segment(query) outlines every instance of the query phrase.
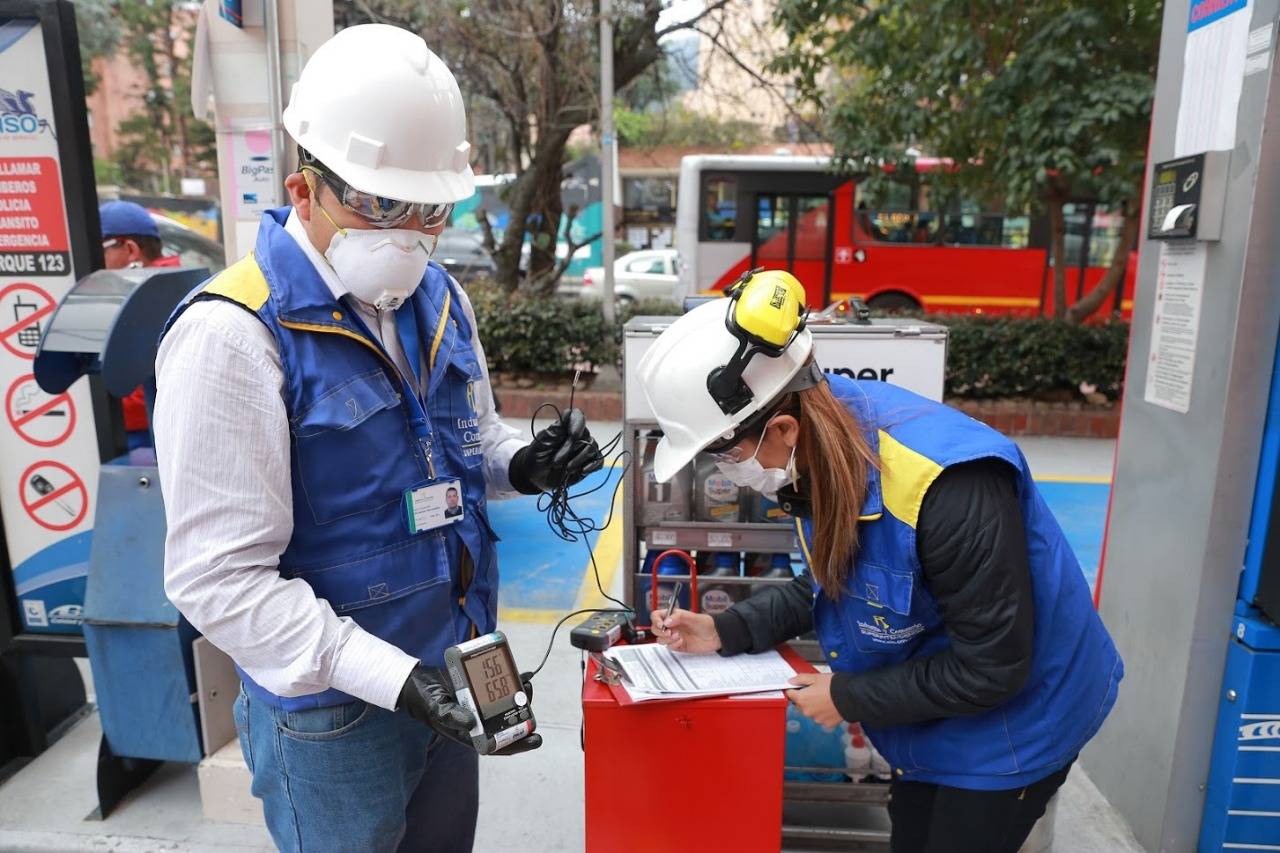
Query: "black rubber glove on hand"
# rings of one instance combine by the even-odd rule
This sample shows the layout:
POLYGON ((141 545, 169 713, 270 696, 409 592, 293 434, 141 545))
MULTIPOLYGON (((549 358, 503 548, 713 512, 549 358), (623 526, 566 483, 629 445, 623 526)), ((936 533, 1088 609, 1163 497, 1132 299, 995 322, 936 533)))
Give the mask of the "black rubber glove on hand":
MULTIPOLYGON (((439 669, 418 664, 413 670, 403 686, 399 697, 398 708, 405 710, 409 715, 425 723, 442 736, 468 747, 474 747, 470 738, 470 733, 476 722, 473 713, 457 702, 453 689, 439 669)), ((534 733, 493 754, 498 755, 511 755, 536 749, 542 744, 541 735, 534 733)))
POLYGON ((532 443, 518 451, 513 458, 509 467, 509 479, 516 490, 524 494, 536 494, 575 484, 603 466, 603 456, 587 428, 585 414, 579 409, 575 408, 563 413, 561 418, 537 434, 532 443))

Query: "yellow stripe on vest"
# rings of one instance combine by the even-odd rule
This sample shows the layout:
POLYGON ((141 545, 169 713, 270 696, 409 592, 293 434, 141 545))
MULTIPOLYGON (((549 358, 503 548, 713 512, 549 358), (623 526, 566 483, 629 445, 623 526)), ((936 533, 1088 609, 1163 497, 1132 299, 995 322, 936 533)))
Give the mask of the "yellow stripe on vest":
POLYGON ((266 303, 269 293, 269 287, 252 253, 223 271, 207 283, 201 290, 201 294, 217 295, 237 303, 255 313, 266 303))
POLYGON ((929 487, 942 472, 943 468, 928 458, 897 441, 882 429, 879 433, 879 454, 881 462, 881 486, 884 505, 892 515, 914 529, 917 525, 919 514, 924 497, 929 487))
POLYGON ((445 296, 439 319, 434 333, 428 361, 428 371, 433 372, 437 357, 445 332, 451 304, 451 290, 446 286, 445 296))

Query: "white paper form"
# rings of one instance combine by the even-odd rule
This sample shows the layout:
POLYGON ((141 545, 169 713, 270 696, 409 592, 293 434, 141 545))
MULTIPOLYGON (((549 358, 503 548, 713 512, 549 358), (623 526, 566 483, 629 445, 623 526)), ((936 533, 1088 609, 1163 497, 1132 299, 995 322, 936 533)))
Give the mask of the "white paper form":
POLYGON ((648 698, 665 698, 732 694, 795 689, 788 681, 797 673, 775 650, 760 654, 743 654, 727 657, 676 652, 657 644, 631 646, 616 646, 603 653, 610 659, 620 663, 626 674, 628 692, 636 702, 648 698))
POLYGON ((1185 414, 1189 411, 1198 334, 1199 317, 1204 285, 1207 256, 1206 244, 1199 241, 1161 241, 1156 300, 1148 359, 1144 398, 1147 402, 1185 414))
POLYGON ((1193 0, 1190 4, 1180 104, 1175 139, 1175 158, 1210 150, 1234 149, 1239 99, 1243 85, 1249 40, 1249 25, 1252 13, 1250 0, 1193 0))

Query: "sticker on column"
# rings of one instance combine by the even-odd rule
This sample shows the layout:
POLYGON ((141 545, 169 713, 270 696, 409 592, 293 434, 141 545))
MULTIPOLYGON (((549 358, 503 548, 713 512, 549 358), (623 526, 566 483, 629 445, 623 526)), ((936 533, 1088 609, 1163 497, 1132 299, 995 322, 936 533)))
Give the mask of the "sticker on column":
POLYGON ((18 377, 11 385, 5 395, 5 412, 9 423, 16 434, 32 445, 45 448, 57 446, 66 440, 73 432, 76 424, 76 410, 69 393, 50 395, 39 388, 32 374, 18 377))
POLYGON ((42 320, 54 311, 56 305, 53 299, 47 292, 33 284, 18 282, 0 290, 0 347, 21 358, 33 360, 41 338, 42 320))
POLYGON ((44 460, 29 466, 19 480, 20 498, 23 509, 39 525, 52 531, 65 531, 74 528, 86 518, 88 504, 88 493, 83 481, 71 468, 52 460, 44 460))

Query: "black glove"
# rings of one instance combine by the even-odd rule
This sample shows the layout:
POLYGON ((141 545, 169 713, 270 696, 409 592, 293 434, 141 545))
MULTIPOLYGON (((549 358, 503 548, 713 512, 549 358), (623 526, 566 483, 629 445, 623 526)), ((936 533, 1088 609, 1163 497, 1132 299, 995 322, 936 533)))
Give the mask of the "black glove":
POLYGON ((603 455, 587 428, 585 414, 579 409, 575 408, 563 413, 560 419, 538 433, 531 444, 517 451, 509 466, 509 479, 516 490, 524 494, 536 494, 575 484, 603 466, 603 455))
MULTIPOLYGON (((425 723, 442 736, 468 747, 474 747, 469 735, 476 721, 472 712, 458 703, 453 690, 439 669, 418 664, 413 670, 402 688, 397 707, 404 710, 411 716, 425 723)), ((499 755, 511 755, 536 749, 542 744, 542 738, 538 733, 534 733, 492 754, 499 755)))

